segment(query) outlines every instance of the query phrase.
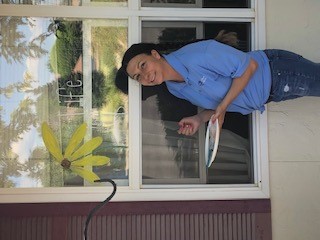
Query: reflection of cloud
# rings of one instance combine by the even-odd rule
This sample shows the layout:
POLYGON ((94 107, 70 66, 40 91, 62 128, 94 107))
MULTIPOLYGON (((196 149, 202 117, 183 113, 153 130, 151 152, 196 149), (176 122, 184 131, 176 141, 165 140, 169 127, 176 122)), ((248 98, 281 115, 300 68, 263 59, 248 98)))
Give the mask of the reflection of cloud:
POLYGON ((19 136, 23 139, 21 139, 17 142, 12 142, 11 147, 13 152, 18 155, 18 161, 21 163, 25 163, 34 149, 41 144, 42 145, 43 145, 42 141, 39 137, 36 128, 32 127, 31 128, 28 132, 26 132, 21 136, 19 136))
POLYGON ((25 70, 25 74, 30 74, 33 81, 38 82, 39 82, 38 75, 38 71, 39 59, 37 58, 28 58, 26 59, 26 63, 27 69, 25 70))
MULTIPOLYGON (((33 18, 33 25, 29 25, 29 29, 31 34, 29 38, 29 40, 30 42, 36 38, 44 32, 44 19, 38 18, 33 18)), ((38 82, 38 72, 39 58, 32 58, 28 57, 26 60, 26 64, 27 68, 25 71, 25 73, 29 73, 34 81, 38 82)))
MULTIPOLYGON (((44 145, 41 138, 38 135, 37 129, 33 127, 31 127, 31 129, 27 132, 20 136, 22 139, 17 142, 12 142, 11 147, 13 152, 18 155, 18 161, 22 164, 26 162, 35 148, 41 145, 42 146, 44 145)), ((41 181, 28 177, 28 171, 19 172, 21 173, 21 177, 14 177, 10 178, 15 182, 15 186, 18 187, 41 187, 42 185, 41 181)))
MULTIPOLYGON (((50 73, 47 68, 48 55, 46 55, 42 58, 36 58, 28 57, 26 60, 26 67, 25 74, 30 74, 32 78, 33 82, 33 87, 37 87, 41 85, 51 81, 53 78, 53 74, 50 73)), ((50 23, 50 19, 40 18, 31 18, 34 20, 33 23, 35 25, 29 25, 30 34, 29 41, 31 41, 38 37, 42 34, 48 32, 48 27, 50 23)), ((49 52, 55 39, 55 35, 49 35, 46 39, 40 46, 45 49, 49 52)), ((41 44, 37 40, 36 44, 41 44)))
POLYGON ((23 188, 38 187, 42 187, 42 185, 41 181, 36 180, 29 177, 28 177, 26 172, 23 172, 21 176, 19 177, 14 177, 10 179, 15 182, 15 187, 23 188))
POLYGON ((33 25, 29 25, 30 31, 32 34, 31 39, 37 37, 45 31, 47 30, 47 26, 48 26, 49 19, 42 18, 32 17, 33 23, 33 25))

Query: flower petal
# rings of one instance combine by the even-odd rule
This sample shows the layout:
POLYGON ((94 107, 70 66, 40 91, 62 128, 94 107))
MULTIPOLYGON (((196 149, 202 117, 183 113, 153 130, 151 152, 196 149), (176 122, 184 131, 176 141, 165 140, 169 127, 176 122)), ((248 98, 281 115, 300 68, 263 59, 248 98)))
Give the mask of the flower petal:
POLYGON ((56 160, 56 161, 60 162, 63 160, 63 156, 58 142, 52 130, 48 125, 46 122, 43 122, 41 130, 42 132, 42 137, 46 147, 47 147, 48 151, 53 155, 56 160))
POLYGON ((88 170, 81 167, 70 167, 70 170, 80 176, 84 179, 92 183, 96 180, 97 180, 101 179, 96 174, 91 171, 88 170))
POLYGON ((102 137, 95 137, 82 145, 78 150, 71 155, 70 160, 71 161, 73 161, 81 157, 89 154, 95 149, 102 143, 102 137))
POLYGON ((97 155, 95 156, 89 156, 82 158, 82 159, 71 162, 71 166, 100 166, 105 165, 110 162, 110 158, 109 158, 105 156, 101 156, 97 155))
POLYGON ((65 151, 64 158, 69 159, 71 155, 75 150, 81 142, 83 139, 85 135, 87 129, 87 125, 88 124, 84 123, 80 125, 73 134, 70 140, 69 141, 68 145, 65 151))

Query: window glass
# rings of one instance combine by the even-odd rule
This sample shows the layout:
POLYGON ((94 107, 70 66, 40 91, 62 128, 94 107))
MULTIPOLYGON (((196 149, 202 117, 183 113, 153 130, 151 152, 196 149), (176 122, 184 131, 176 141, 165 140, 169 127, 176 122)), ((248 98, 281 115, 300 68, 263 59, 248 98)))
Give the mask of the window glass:
MULTIPOLYGON (((142 159, 143 183, 148 184, 167 183, 171 184, 184 183, 219 183, 223 184, 234 183, 253 183, 251 148, 250 121, 250 115, 246 116, 234 113, 227 113, 220 139, 219 149, 215 161, 208 170, 205 166, 204 154, 205 128, 200 129, 198 133, 193 136, 186 137, 177 133, 178 123, 183 117, 195 115, 200 109, 188 102, 177 98, 168 92, 166 84, 154 87, 142 87, 142 159)), ((142 37, 142 42, 158 42, 170 44, 180 42, 181 43, 203 38, 212 39, 222 30, 229 32, 236 32, 238 37, 239 49, 247 52, 250 48, 250 24, 244 23, 204 22, 143 22, 142 37)))
POLYGON ((204 1, 198 0, 142 0, 142 6, 166 7, 187 7, 208 8, 246 8, 250 7, 250 0, 202 0, 204 1))
POLYGON ((14 4, 35 5, 47 5, 76 6, 90 5, 99 4, 104 4, 110 6, 123 6, 127 5, 127 1, 125 0, 1 0, 0 4, 14 4))
POLYGON ((203 7, 206 8, 246 8, 250 7, 250 0, 204 0, 203 3, 203 7))
POLYGON ((92 171, 102 178, 111 177, 120 183, 127 184, 128 175, 127 160, 127 126, 128 98, 116 89, 113 82, 115 70, 120 64, 120 57, 126 49, 127 37, 127 22, 118 20, 90 20, 12 17, 1 17, 0 24, 2 40, 0 52, 0 130, 1 140, 0 149, 1 154, 0 165, 0 187, 40 187, 84 185, 83 179, 68 169, 62 167, 48 151, 42 138, 41 126, 45 121, 52 130, 60 146, 59 150, 64 154, 65 150, 74 131, 83 123, 87 123, 87 129, 82 144, 97 136, 102 137, 102 142, 91 154, 110 157, 110 163, 98 167, 86 166, 87 171, 92 171))

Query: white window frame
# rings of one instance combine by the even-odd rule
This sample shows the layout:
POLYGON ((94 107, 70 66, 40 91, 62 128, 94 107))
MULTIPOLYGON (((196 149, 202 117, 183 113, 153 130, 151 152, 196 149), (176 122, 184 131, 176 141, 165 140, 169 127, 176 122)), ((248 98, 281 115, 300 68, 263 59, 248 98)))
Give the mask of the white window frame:
MULTIPOLYGON (((252 125, 254 169, 254 184, 214 185, 163 185, 159 187, 143 188, 142 183, 141 151, 142 147, 141 140, 141 89, 138 83, 134 81, 129 81, 129 186, 119 186, 113 201, 149 201, 182 200, 211 200, 234 199, 261 199, 270 197, 269 184, 267 109, 264 113, 256 112, 252 114, 252 125)), ((128 45, 139 42, 141 34, 141 20, 165 20, 178 21, 182 20, 197 21, 243 21, 252 23, 252 49, 262 49, 266 48, 265 37, 265 0, 252 0, 252 8, 248 9, 197 9, 185 8, 181 9, 173 8, 163 8, 139 7, 139 0, 130 0, 127 7, 107 7, 102 4, 99 8, 86 5, 81 7, 14 5, 8 5, 2 4, 0 10, 0 16, 22 16, 45 17, 65 17, 85 19, 128 19, 128 45)), ((18 188, 1 189, 0 198, 0 203, 41 202, 74 202, 103 201, 111 191, 111 187, 92 186, 90 187, 82 187, 18 188)))

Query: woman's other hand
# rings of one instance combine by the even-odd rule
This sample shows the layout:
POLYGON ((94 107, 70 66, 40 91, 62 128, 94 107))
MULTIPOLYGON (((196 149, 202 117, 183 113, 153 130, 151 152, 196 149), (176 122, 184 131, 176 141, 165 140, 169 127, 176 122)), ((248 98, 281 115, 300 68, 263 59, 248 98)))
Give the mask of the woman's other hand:
POLYGON ((195 134, 198 130, 201 124, 209 121, 209 120, 214 113, 214 111, 212 110, 208 110, 206 109, 196 115, 189 117, 184 118, 178 123, 180 127, 180 128, 178 131, 179 134, 183 134, 189 136, 195 134))
POLYGON ((222 129, 222 126, 224 122, 226 111, 225 107, 224 109, 220 104, 215 111, 215 113, 213 115, 211 119, 212 123, 213 123, 218 119, 219 124, 219 128, 222 129))
POLYGON ((202 122, 199 116, 198 115, 194 115, 194 116, 184 118, 178 123, 180 127, 178 131, 179 134, 184 134, 182 135, 190 136, 196 133, 198 130, 202 122))

